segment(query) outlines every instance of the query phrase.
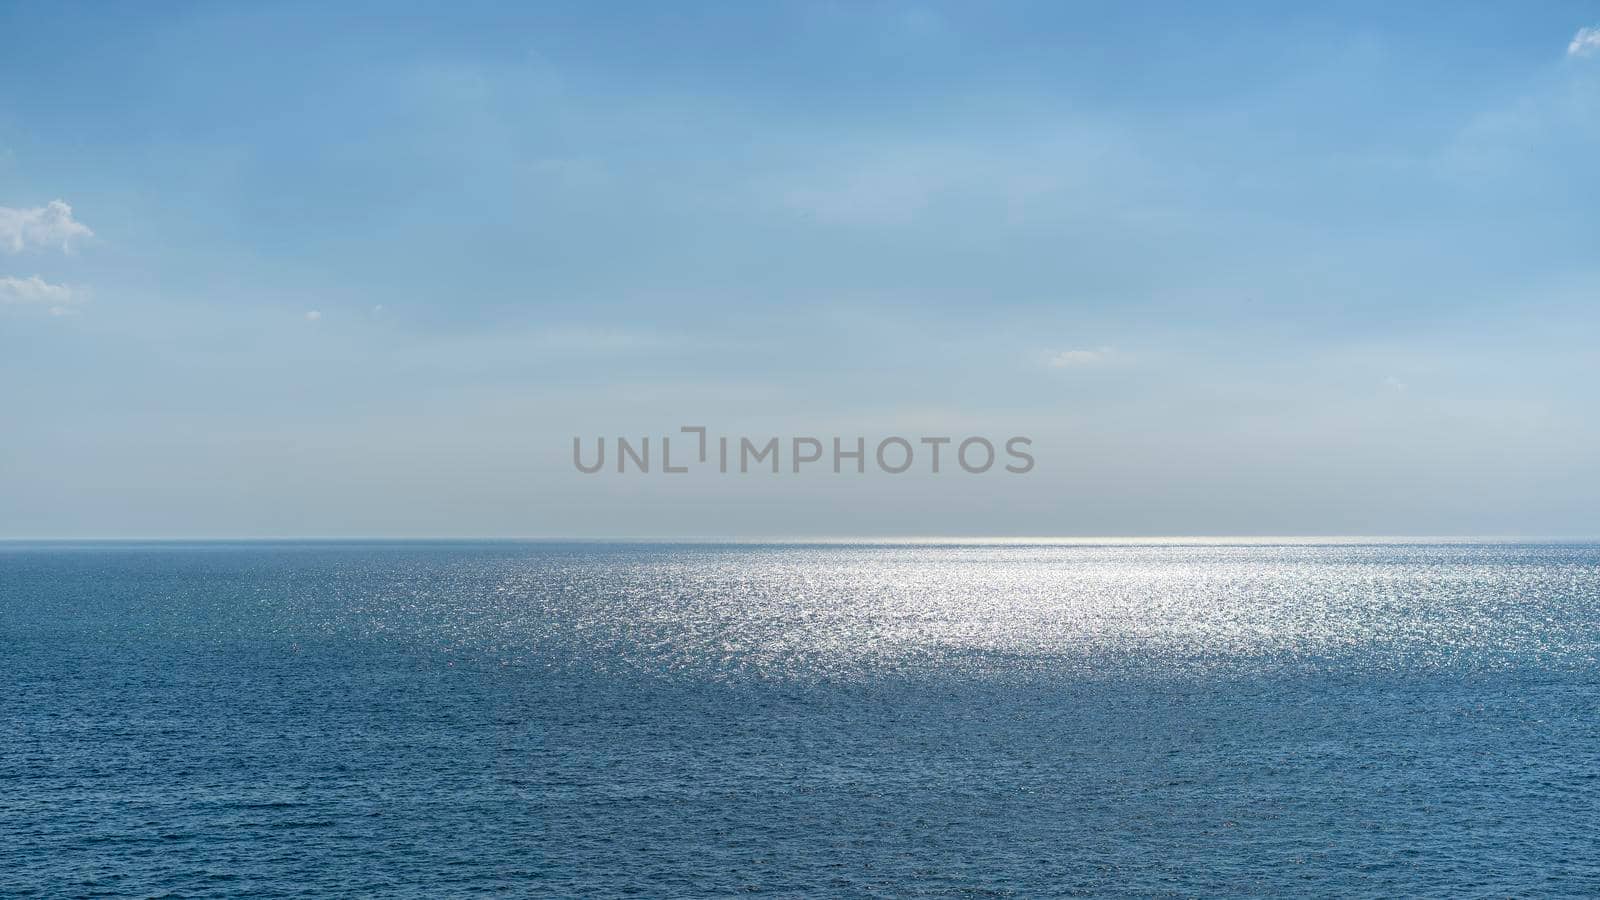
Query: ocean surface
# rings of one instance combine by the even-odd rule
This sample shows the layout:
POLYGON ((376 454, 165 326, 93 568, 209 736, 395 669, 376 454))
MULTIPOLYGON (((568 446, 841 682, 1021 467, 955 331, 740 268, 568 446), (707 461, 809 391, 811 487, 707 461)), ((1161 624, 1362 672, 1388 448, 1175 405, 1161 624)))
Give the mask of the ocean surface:
POLYGON ((988 544, 700 545, 569 543, 0 544, 0 896, 732 896, 1597 896, 1600 881, 1600 545, 1260 541, 988 544))

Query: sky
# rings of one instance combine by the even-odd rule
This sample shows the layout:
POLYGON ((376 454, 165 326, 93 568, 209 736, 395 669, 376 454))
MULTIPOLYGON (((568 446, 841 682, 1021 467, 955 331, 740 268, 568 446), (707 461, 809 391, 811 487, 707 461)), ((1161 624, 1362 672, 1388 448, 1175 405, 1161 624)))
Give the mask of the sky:
POLYGON ((863 3, 110 4, 0 3, 0 538, 1089 536, 1094 535, 1600 535, 1600 3, 1487 4, 863 3), (833 474, 829 466, 746 473, 578 472, 572 441, 676 435, 687 424, 737 438, 935 436, 1031 439, 1033 471, 833 474))

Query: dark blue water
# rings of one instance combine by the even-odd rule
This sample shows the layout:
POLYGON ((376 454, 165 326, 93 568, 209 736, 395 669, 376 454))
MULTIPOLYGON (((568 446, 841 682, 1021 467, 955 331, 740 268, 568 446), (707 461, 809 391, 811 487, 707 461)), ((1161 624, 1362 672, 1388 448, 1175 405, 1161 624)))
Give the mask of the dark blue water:
POLYGON ((718 546, 535 544, 0 546, 0 894, 66 896, 508 895, 698 897, 737 894, 885 896, 1172 895, 1579 896, 1600 894, 1600 547, 1574 545, 1263 543, 1246 545, 718 546))

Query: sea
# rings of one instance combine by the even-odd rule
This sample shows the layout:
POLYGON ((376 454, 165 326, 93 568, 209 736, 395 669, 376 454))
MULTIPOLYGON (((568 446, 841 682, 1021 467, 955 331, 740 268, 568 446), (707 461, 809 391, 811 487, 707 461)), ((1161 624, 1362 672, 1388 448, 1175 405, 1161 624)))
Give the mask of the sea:
POLYGON ((1600 895, 1600 545, 1577 542, 1228 540, 717 544, 562 542, 0 543, 0 896, 89 897, 1049 897, 1575 897, 1600 895))

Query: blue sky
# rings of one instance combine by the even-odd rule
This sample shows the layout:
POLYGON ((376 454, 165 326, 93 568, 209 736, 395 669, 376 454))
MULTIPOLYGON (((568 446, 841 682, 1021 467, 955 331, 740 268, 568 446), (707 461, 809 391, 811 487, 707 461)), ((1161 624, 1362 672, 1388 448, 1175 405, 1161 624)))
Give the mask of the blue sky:
POLYGON ((156 10, 56 3, 0 4, 0 536, 1460 534, 1595 535, 1600 496, 1600 427, 1593 422, 1600 350, 1600 3, 1510 5, 1058 4, 287 5, 167 4, 156 10), (572 436, 662 434, 689 423, 750 435, 1029 434, 1040 466, 1021 477, 604 478, 579 476, 569 462, 572 436))

